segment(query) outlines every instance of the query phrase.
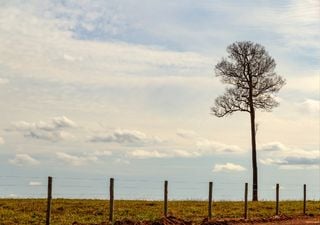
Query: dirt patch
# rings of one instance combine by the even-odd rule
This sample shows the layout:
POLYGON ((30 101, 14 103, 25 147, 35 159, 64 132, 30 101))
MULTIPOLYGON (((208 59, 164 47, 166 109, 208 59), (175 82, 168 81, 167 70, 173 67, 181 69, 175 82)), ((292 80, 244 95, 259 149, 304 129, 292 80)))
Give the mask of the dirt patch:
MULTIPOLYGON (((299 217, 290 217, 283 215, 279 216, 276 216, 268 218, 246 219, 233 219, 235 218, 229 219, 226 218, 222 219, 211 219, 213 220, 204 219, 199 225, 250 225, 254 224, 265 225, 275 225, 279 224, 286 225, 320 225, 320 217, 307 216, 299 217)), ((154 221, 135 221, 127 219, 119 221, 115 221, 112 225, 196 225, 194 222, 181 219, 171 216, 159 219, 154 221)), ((104 222, 97 224, 92 223, 90 224, 86 224, 75 222, 73 222, 72 225, 109 225, 112 223, 104 222)))
POLYGON ((290 220, 284 221, 277 221, 261 223, 242 223, 238 225, 250 225, 254 224, 265 225, 280 225, 278 224, 285 225, 320 225, 320 218, 295 218, 290 220))
MULTIPOLYGON (((116 221, 112 224, 115 225, 192 225, 192 221, 188 221, 184 220, 171 216, 170 216, 166 218, 162 218, 154 221, 135 221, 127 219, 119 221, 116 221)), ((86 224, 75 222, 73 222, 72 225, 105 225, 110 224, 105 222, 97 224, 86 224)))
POLYGON ((270 222, 281 222, 289 220, 293 219, 292 218, 284 215, 279 215, 281 216, 275 216, 268 218, 264 218, 246 219, 241 219, 237 218, 227 219, 226 218, 222 219, 214 219, 210 220, 206 219, 203 221, 202 221, 201 225, 223 225, 242 224, 260 224, 270 222))
POLYGON ((276 216, 268 218, 250 219, 247 220, 243 219, 229 219, 213 220, 207 221, 209 220, 204 220, 201 225, 230 225, 234 224, 239 225, 250 225, 254 224, 265 225, 279 225, 277 224, 286 225, 309 225, 307 224, 314 225, 320 225, 320 217, 308 216, 292 217, 288 217, 284 215, 280 215, 282 216, 276 216))

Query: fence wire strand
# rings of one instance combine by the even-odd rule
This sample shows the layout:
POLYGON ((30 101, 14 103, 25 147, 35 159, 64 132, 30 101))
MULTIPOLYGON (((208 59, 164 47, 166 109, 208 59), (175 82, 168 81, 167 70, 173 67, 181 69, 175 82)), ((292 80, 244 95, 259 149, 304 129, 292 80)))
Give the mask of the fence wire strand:
MULTIPOLYGON (((53 176, 53 196, 57 198, 79 197, 80 198, 108 198, 109 178, 103 177, 91 177, 93 178, 64 176, 58 177, 53 176)), ((47 177, 43 176, 2 175, 0 175, 0 198, 13 196, 16 197, 46 197, 47 185, 47 177)), ((164 180, 125 178, 115 178, 115 197, 121 199, 162 199, 163 197, 163 190, 164 180)), ((198 180, 194 181, 189 181, 169 179, 169 196, 173 199, 205 199, 207 195, 209 181, 198 180)), ((244 191, 244 183, 236 182, 232 182, 213 180, 213 193, 214 199, 226 200, 243 199, 244 191)), ((300 199, 303 194, 303 184, 291 183, 280 183, 280 197, 287 199, 295 195, 293 199, 300 199)), ((273 199, 276 191, 275 187, 275 183, 266 182, 259 185, 259 190, 263 198, 273 199)), ((309 199, 319 199, 320 187, 318 183, 307 184, 307 191, 309 199)), ((250 183, 248 187, 249 196, 253 188, 250 183)))

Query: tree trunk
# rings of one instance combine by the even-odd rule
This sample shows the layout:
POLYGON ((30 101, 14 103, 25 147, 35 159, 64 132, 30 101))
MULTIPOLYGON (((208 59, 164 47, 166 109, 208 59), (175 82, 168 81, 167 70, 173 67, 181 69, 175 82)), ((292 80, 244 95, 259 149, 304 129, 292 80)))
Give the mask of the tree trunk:
POLYGON ((256 139, 255 120, 255 111, 253 106, 252 106, 250 114, 251 128, 251 133, 252 151, 252 158, 253 176, 253 185, 252 192, 253 190, 252 196, 252 200, 254 201, 258 201, 258 183, 257 164, 256 145, 256 139))

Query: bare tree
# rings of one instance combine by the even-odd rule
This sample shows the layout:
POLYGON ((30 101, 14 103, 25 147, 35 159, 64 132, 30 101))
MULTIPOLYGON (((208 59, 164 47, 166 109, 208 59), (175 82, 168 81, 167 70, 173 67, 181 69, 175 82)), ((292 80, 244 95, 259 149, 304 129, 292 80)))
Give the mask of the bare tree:
POLYGON ((266 111, 270 111, 279 104, 274 98, 273 94, 278 92, 285 83, 285 80, 278 75, 274 70, 276 66, 274 59, 270 56, 263 46, 249 41, 242 42, 236 42, 227 47, 228 58, 223 58, 215 67, 215 73, 217 77, 220 77, 222 82, 228 85, 225 94, 215 99, 215 104, 211 109, 215 116, 219 117, 223 117, 238 111, 250 113, 251 132, 252 154, 253 180, 253 201, 258 201, 258 176, 256 146, 256 134, 257 126, 255 123, 255 111, 258 109, 266 111))

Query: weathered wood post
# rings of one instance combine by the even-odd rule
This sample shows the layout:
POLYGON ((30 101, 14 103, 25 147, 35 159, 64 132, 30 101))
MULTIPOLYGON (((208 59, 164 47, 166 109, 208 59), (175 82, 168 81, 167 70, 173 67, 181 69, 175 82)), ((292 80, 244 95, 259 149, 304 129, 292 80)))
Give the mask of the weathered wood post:
POLYGON ((208 219, 211 219, 212 217, 212 196, 213 182, 209 182, 209 189, 208 204, 208 219))
POLYGON ((50 175, 48 178, 48 186, 47 199, 47 203, 46 220, 46 225, 50 225, 51 213, 51 208, 52 192, 52 178, 50 175))
POLYGON ((109 207, 109 221, 112 222, 113 222, 113 218, 114 204, 114 178, 110 178, 109 193, 110 191, 109 207))
POLYGON ((306 184, 304 184, 303 199, 303 214, 306 215, 306 184))
POLYGON ((244 219, 247 219, 248 217, 248 183, 245 183, 245 187, 244 200, 245 201, 244 204, 244 219))
POLYGON ((276 187, 276 215, 279 215, 279 185, 277 182, 276 187))
POLYGON ((167 217, 168 205, 168 182, 169 181, 165 180, 164 185, 164 217, 167 217))

